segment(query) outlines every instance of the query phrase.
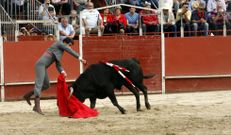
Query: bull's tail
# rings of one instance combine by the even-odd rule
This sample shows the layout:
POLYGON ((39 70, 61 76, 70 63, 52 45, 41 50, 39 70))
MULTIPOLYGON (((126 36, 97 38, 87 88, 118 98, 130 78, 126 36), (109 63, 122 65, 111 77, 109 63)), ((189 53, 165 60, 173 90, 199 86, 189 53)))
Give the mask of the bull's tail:
POLYGON ((156 75, 154 74, 147 74, 143 76, 144 79, 148 79, 154 77, 156 75))

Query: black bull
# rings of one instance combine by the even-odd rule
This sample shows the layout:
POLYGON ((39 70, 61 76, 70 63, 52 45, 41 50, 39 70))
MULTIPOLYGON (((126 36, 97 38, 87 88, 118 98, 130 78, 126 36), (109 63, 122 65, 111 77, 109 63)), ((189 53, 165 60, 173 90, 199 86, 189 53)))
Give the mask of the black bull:
POLYGON ((90 99, 90 107, 93 108, 95 107, 96 101, 97 98, 102 99, 109 97, 114 106, 116 106, 121 112, 123 114, 127 111, 119 105, 116 98, 114 91, 114 89, 116 89, 120 90, 123 85, 129 89, 135 96, 136 97, 137 111, 140 111, 140 97, 139 93, 138 88, 139 90, 143 91, 145 101, 145 105, 147 109, 150 109, 150 105, 148 101, 147 88, 143 83, 143 79, 149 78, 153 77, 153 75, 145 76, 144 77, 143 72, 138 60, 136 59, 128 59, 124 60, 120 60, 110 61, 111 63, 124 67, 130 71, 131 72, 123 72, 123 74, 127 76, 133 83, 138 89, 137 90, 131 85, 123 78, 119 74, 116 70, 102 63, 94 64, 90 65, 69 88, 70 89, 74 90, 73 95, 77 97, 81 102, 85 102, 83 101, 88 98, 90 99))

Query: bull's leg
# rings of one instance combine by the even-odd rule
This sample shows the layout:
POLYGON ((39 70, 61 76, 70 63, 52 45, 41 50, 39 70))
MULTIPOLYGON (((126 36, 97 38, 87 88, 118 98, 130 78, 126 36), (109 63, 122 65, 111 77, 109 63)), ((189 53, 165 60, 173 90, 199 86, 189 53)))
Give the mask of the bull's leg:
POLYGON ((137 111, 141 111, 140 98, 139 91, 129 84, 124 85, 134 94, 136 99, 137 111))
POLYGON ((90 101, 90 108, 95 108, 96 102, 96 98, 92 98, 91 96, 90 101))
POLYGON ((123 115, 124 114, 126 113, 126 110, 119 105, 115 95, 113 91, 108 97, 109 97, 113 105, 117 107, 123 115))
POLYGON ((147 92, 147 87, 142 84, 136 86, 143 92, 145 101, 145 105, 148 110, 151 108, 150 104, 149 104, 147 92))

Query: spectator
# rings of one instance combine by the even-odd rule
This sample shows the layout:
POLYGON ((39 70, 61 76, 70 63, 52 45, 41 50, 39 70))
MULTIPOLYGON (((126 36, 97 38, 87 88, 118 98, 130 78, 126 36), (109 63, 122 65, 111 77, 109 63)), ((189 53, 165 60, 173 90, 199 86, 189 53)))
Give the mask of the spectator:
POLYGON ((50 0, 45 0, 44 4, 41 4, 39 8, 39 16, 38 14, 39 18, 40 19, 45 20, 49 20, 51 16, 51 14, 50 14, 51 12, 54 17, 56 14, 54 6, 51 4, 50 5, 50 0))
POLYGON ((85 9, 85 5, 86 5, 88 0, 73 0, 73 3, 76 10, 79 15, 80 11, 83 11, 81 10, 85 9))
MULTIPOLYGON (((211 16, 212 20, 211 24, 214 28, 214 30, 222 30, 224 25, 224 21, 225 22, 226 28, 229 29, 230 27, 230 23, 228 19, 229 15, 224 11, 221 5, 218 5, 216 13, 215 11, 211 13, 211 16)), ((217 34, 220 32, 216 32, 217 34)))
MULTIPOLYGON (((162 17, 163 23, 164 31, 168 32, 172 32, 170 34, 171 36, 173 32, 173 34, 174 37, 178 36, 176 34, 177 27, 176 29, 175 20, 175 19, 174 15, 171 10, 167 7, 162 9, 163 11, 163 19, 162 17)), ((161 16, 159 14, 159 20, 161 20, 161 16)))
POLYGON ((62 18, 61 19, 61 23, 58 24, 58 28, 60 33, 60 41, 63 41, 63 39, 68 38, 66 37, 73 39, 75 35, 75 33, 74 29, 72 25, 68 23, 68 18, 64 17, 62 18))
POLYGON ((46 36, 45 40, 48 41, 55 41, 55 36, 51 34, 50 34, 46 36))
MULTIPOLYGON (((146 32, 159 32, 159 27, 158 16, 156 11, 146 10, 141 10, 140 14, 141 18, 142 25, 142 29, 145 35, 146 32)), ((149 9, 151 9, 151 3, 146 2, 144 6, 149 9)))
POLYGON ((173 4, 173 0, 159 0, 158 5, 159 5, 159 9, 163 9, 164 8, 168 9, 172 11, 173 4))
POLYGON ((69 15, 71 11, 71 7, 69 3, 68 4, 68 0, 52 0, 52 4, 54 5, 56 12, 59 16, 65 15, 69 15))
POLYGON ((226 7, 225 0, 208 0, 207 7, 207 12, 210 13, 215 11, 216 13, 217 9, 217 6, 220 5, 224 12, 225 10, 226 12, 226 7))
POLYGON ((25 0, 12 0, 11 3, 12 1, 11 6, 13 14, 13 17, 16 19, 26 19, 25 15, 28 13, 26 13, 27 9, 27 2, 26 4, 25 0))
POLYGON ((110 12, 109 8, 107 8, 102 11, 104 12, 100 14, 102 18, 103 21, 102 21, 104 28, 104 33, 113 33, 112 28, 111 29, 112 25, 113 17, 111 13, 110 12))
POLYGON ((139 20, 140 17, 138 13, 136 13, 136 8, 134 7, 130 7, 129 12, 126 13, 125 16, 127 20, 127 24, 126 31, 129 33, 136 33, 138 32, 139 20))
POLYGON ((205 5, 202 3, 200 3, 199 8, 193 11, 192 14, 192 18, 193 30, 195 34, 194 33, 195 37, 197 35, 197 31, 199 30, 203 30, 204 31, 204 35, 207 36, 208 34, 209 24, 207 22, 207 14, 205 10, 205 5))
POLYGON ((206 5, 206 2, 203 0, 190 0, 189 5, 189 9, 192 13, 192 11, 197 9, 198 8, 200 3, 202 3, 206 5))
POLYGON ((99 12, 97 11, 99 10, 94 9, 94 4, 92 2, 88 2, 87 5, 86 9, 83 10, 82 19, 83 17, 83 22, 85 30, 85 33, 88 37, 90 34, 91 33, 98 33, 99 30, 101 34, 102 34, 104 30, 104 27, 101 25, 102 19, 99 12))
MULTIPOLYGON (((176 17, 176 25, 178 29, 178 31, 181 27, 182 25, 184 29, 184 31, 190 32, 192 30, 190 29, 191 25, 190 27, 191 21, 191 17, 192 13, 191 12, 188 8, 189 4, 187 3, 183 3, 181 9, 178 10, 176 17)), ((190 36, 190 33, 187 34, 190 36)))
POLYGON ((208 16, 207 14, 208 19, 208 23, 211 24, 211 29, 214 29, 213 25, 214 27, 212 20, 213 22, 212 18, 212 14, 213 14, 218 11, 217 7, 219 6, 224 10, 222 11, 226 11, 226 5, 224 0, 208 0, 207 7, 207 12, 208 16))
POLYGON ((2 35, 3 42, 6 42, 7 40, 7 35, 6 31, 2 31, 1 35, 2 35))
POLYGON ((19 36, 30 36, 30 32, 25 28, 27 27, 21 27, 19 31, 19 36))
POLYGON ((112 27, 112 31, 116 33, 121 33, 121 34, 125 33, 125 30, 127 25, 127 21, 125 16, 123 16, 125 15, 121 13, 122 8, 119 6, 115 7, 115 9, 113 19, 112 27))
POLYGON ((69 25, 70 23, 73 27, 75 31, 75 33, 79 35, 80 33, 79 16, 78 18, 77 11, 76 10, 72 10, 69 18, 69 25))
POLYGON ((179 8, 179 2, 176 0, 159 0, 158 5, 159 3, 159 9, 163 9, 163 8, 167 9, 171 12, 175 14, 176 14, 176 13, 179 8))

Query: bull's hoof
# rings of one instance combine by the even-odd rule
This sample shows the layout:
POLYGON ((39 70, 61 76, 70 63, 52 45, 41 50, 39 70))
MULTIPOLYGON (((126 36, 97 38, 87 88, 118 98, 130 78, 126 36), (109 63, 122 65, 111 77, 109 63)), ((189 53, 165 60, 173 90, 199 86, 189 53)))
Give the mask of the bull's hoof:
POLYGON ((151 107, 149 103, 148 103, 144 105, 146 106, 146 107, 149 111, 151 108, 151 107))
POLYGON ((137 112, 140 112, 144 110, 138 109, 137 108, 137 112))
POLYGON ((123 114, 126 114, 126 110, 121 110, 122 115, 123 114))

